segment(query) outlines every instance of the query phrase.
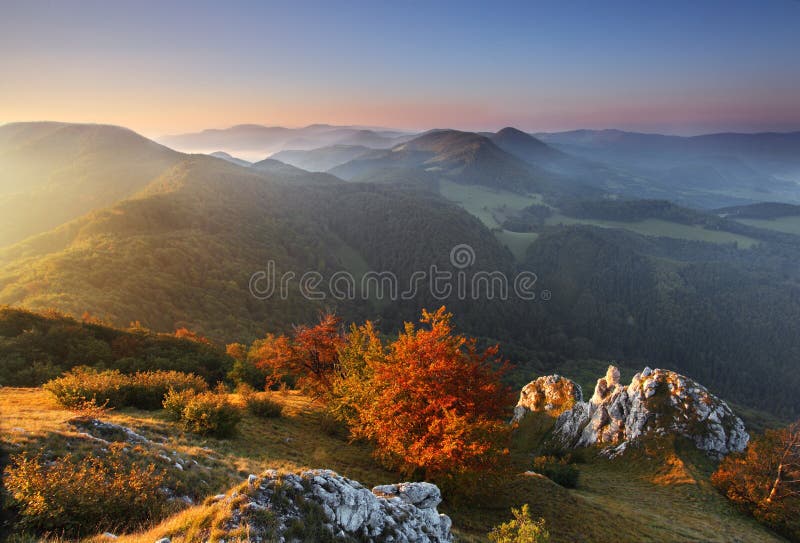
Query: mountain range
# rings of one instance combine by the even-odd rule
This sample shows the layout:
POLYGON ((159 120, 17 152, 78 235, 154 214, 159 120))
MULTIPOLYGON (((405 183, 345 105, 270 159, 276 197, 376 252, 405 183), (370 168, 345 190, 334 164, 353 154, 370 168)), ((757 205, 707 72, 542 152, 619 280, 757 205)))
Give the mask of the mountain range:
MULTIPOLYGON (((741 189, 738 183, 671 187, 632 173, 637 165, 615 165, 573 143, 506 128, 493 135, 437 129, 382 149, 337 144, 282 157, 323 166, 342 161, 323 172, 311 172, 271 157, 252 163, 233 160, 234 155, 184 155, 117 126, 20 123, 0 126, 0 202, 4 227, 0 250, 0 303, 43 309, 55 308, 78 316, 87 311, 121 327, 133 321, 163 332, 186 326, 217 341, 246 341, 311 320, 320 308, 334 308, 347 319, 373 318, 387 334, 418 315, 421 308, 447 304, 462 328, 487 343, 499 342, 518 367, 509 378, 524 383, 531 371, 549 371, 567 364, 591 364, 597 358, 643 359, 689 373, 723 395, 783 417, 800 411, 793 389, 800 387, 792 367, 800 346, 788 327, 800 318, 800 225, 793 225, 794 208, 755 207, 727 194, 741 189), (278 273, 318 271, 326 282, 337 271, 348 271, 358 280, 369 270, 394 273, 404 286, 416 271, 434 266, 455 272, 450 250, 466 243, 476 256, 468 272, 496 270, 510 277, 521 271, 536 273, 537 293, 548 292, 548 300, 440 298, 425 290, 413 299, 387 300, 372 296, 314 301, 294 287, 286 296, 260 300, 250 293, 250 278, 273 262, 278 273), (702 195, 702 202, 723 202, 712 210, 675 204, 702 195), (663 194, 664 200, 640 200, 641 190, 663 194), (760 373, 754 388, 752 371, 760 373)), ((757 166, 759 162, 744 152, 738 160, 757 166)), ((308 130, 330 134, 332 126, 308 130)))
POLYGON ((375 129, 366 127, 317 124, 301 128, 290 128, 249 124, 243 124, 224 129, 209 129, 199 132, 164 136, 157 139, 163 144, 182 151, 206 153, 219 150, 225 151, 237 156, 242 155, 254 158, 283 150, 306 150, 332 145, 357 145, 372 148, 387 148, 412 136, 408 132, 388 129, 375 129))

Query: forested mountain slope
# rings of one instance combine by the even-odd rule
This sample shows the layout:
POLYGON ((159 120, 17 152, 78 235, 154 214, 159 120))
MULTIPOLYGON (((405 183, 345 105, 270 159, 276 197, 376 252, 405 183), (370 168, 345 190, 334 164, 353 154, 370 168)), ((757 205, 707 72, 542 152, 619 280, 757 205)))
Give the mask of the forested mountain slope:
POLYGON ((145 138, 125 128, 105 125, 89 125, 42 122, 38 123, 13 123, 0 126, 0 247, 14 243, 32 235, 44 232, 93 210, 108 206, 121 199, 129 197, 145 186, 165 169, 182 159, 182 155, 145 138))

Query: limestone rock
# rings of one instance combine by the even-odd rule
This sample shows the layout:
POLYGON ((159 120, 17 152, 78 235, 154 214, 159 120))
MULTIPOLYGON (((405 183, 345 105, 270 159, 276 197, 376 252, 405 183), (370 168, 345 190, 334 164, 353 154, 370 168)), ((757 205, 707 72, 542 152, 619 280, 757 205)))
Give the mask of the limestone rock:
POLYGON ((611 456, 625 451, 625 444, 635 441, 649 433, 660 435, 673 434, 683 436, 693 441, 696 447, 716 457, 744 450, 750 438, 741 419, 735 415, 726 403, 709 392, 706 388, 687 377, 668 370, 646 368, 635 376, 627 387, 621 383, 618 369, 610 365, 606 375, 599 379, 591 399, 587 402, 577 401, 573 407, 560 414, 555 425, 555 435, 564 445, 573 446, 607 445, 611 456))
POLYGON ((580 385, 571 380, 556 374, 537 378, 523 387, 519 400, 514 410, 514 416, 511 422, 519 422, 528 411, 537 412, 545 412, 551 415, 556 416, 572 408, 575 404, 583 401, 583 395, 580 385))
POLYGON ((424 482, 383 485, 370 490, 357 482, 341 476, 330 470, 312 470, 281 475, 271 469, 255 479, 251 476, 242 487, 250 490, 236 491, 211 505, 229 509, 231 504, 237 504, 225 526, 231 533, 246 526, 251 541, 283 541, 285 532, 293 524, 307 522, 308 506, 317 505, 326 520, 324 527, 335 536, 364 541, 382 541, 400 543, 444 543, 453 541, 450 518, 435 510, 442 499, 440 489, 433 484, 424 482), (275 521, 262 525, 254 511, 264 511, 274 516, 275 521))

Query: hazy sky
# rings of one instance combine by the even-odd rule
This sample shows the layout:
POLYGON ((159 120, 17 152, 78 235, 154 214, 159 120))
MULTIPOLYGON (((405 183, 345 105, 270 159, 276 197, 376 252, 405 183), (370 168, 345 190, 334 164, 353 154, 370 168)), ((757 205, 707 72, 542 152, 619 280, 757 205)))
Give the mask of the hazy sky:
POLYGON ((21 120, 89 121, 122 124, 151 136, 244 123, 297 126, 318 122, 424 128, 494 129, 511 124, 530 131, 606 127, 677 133, 720 131, 800 130, 800 0, 735 0, 527 1, 518 3, 370 1, 281 2, 73 1, 0 0, 0 123, 21 120))

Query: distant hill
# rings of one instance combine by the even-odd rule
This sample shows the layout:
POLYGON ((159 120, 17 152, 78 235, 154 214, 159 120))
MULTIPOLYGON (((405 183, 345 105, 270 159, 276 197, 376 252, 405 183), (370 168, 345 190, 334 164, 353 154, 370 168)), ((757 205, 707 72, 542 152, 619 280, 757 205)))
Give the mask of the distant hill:
POLYGON ((254 155, 263 156, 283 150, 308 150, 331 145, 361 145, 373 148, 388 148, 409 137, 407 133, 400 131, 347 126, 313 125, 302 128, 271 127, 251 124, 245 124, 223 129, 208 129, 200 132, 163 136, 158 140, 167 146, 186 152, 208 152, 219 150, 249 158, 254 155))
MULTIPOLYGON (((257 300, 249 291, 250 276, 274 261, 279 274, 290 270, 299 276, 308 271, 318 271, 326 276, 345 269, 357 275, 369 269, 394 272, 405 281, 416 269, 428 269, 433 262, 445 270, 450 264, 450 249, 461 242, 472 246, 485 266, 509 269, 513 259, 477 219, 434 195, 387 187, 341 183, 329 174, 311 174, 276 161, 246 169, 209 156, 189 155, 161 173, 132 197, 0 251, 0 302, 38 309, 54 307, 78 316, 87 310, 121 327, 136 319, 154 330, 172 330, 184 326, 218 340, 253 339, 268 330, 285 330, 293 323, 310 322, 324 304, 334 304, 344 316, 362 317, 376 311, 370 301, 314 301, 301 295, 297 283, 287 299, 257 300), (315 178, 336 181, 328 184, 312 182, 315 178), (420 239, 426 239, 425 249, 418 245, 420 239)), ((380 312, 383 322, 393 326, 415 317, 421 308, 443 303, 423 291, 418 299, 394 302, 380 312)), ((453 301, 462 321, 477 327, 487 314, 496 316, 485 330, 495 333, 503 330, 502 302, 469 311, 470 303, 453 301)))
MULTIPOLYGON (((120 327, 137 320, 154 330, 171 331, 184 326, 218 341, 249 341, 268 331, 289 330, 292 324, 312 322, 321 308, 335 309, 346 319, 374 319, 386 333, 419 316, 420 309, 446 305, 456 316, 458 327, 488 345, 499 341, 522 377, 535 369, 553 371, 568 362, 579 366, 594 358, 642 360, 679 370, 727 397, 786 417, 798 413, 794 361, 800 348, 791 327, 800 319, 799 238, 735 223, 738 231, 759 241, 745 251, 733 243, 716 244, 639 235, 612 229, 539 225, 517 259, 479 219, 425 187, 482 184, 483 197, 502 195, 493 205, 510 207, 522 192, 542 191, 555 196, 571 190, 587 198, 591 190, 571 179, 541 171, 501 149, 486 136, 449 130, 434 131, 387 150, 376 150, 338 167, 362 182, 341 182, 328 173, 312 174, 272 159, 248 168, 206 155, 181 155, 119 128, 97 136, 102 143, 115 133, 121 140, 121 152, 98 144, 85 160, 86 169, 69 179, 91 179, 103 188, 124 163, 123 179, 132 179, 129 196, 0 250, 0 302, 41 310, 51 307, 77 315, 89 312, 120 327), (536 274, 536 293, 550 292, 551 298, 532 301, 518 298, 475 300, 453 294, 442 298, 423 288, 411 299, 315 299, 300 292, 298 280, 306 271, 318 271, 325 281, 341 270, 359 278, 368 270, 391 272, 406 287, 414 272, 432 269, 454 271, 450 250, 463 243, 472 247, 476 260, 467 272, 496 270, 511 278, 522 269, 536 274), (288 295, 259 300, 249 290, 252 274, 265 270, 272 261, 277 273, 295 272, 288 295), (130 141, 142 145, 143 153, 126 155, 130 141)), ((581 205, 581 215, 635 218, 655 215, 694 223, 696 215, 662 200, 581 205)), ((57 142, 71 153, 32 153, 25 161, 40 160, 35 168, 53 172, 88 141, 84 129, 70 125, 57 142)), ((529 197, 526 205, 556 206, 551 200, 529 197)), ((10 149, 25 148, 26 137, 13 144, 3 143, 10 149)))
POLYGON ((718 209, 716 213, 722 216, 734 218, 747 219, 774 219, 783 217, 800 216, 800 205, 796 205, 776 202, 764 202, 742 206, 737 206, 718 209))
POLYGON ((474 133, 451 130, 434 130, 385 151, 374 151, 332 169, 331 173, 348 180, 358 180, 372 176, 381 170, 402 169, 414 169, 437 174, 463 184, 475 184, 516 191, 544 191, 552 188, 554 175, 544 170, 528 164, 499 148, 489 138, 474 133))
POLYGON ((644 177, 653 188, 658 188, 673 199, 682 197, 706 207, 722 207, 727 198, 728 205, 766 200, 800 200, 800 133, 716 134, 688 137, 636 133, 617 130, 577 130, 568 132, 535 134, 539 139, 565 152, 624 169, 633 174, 644 177))
POLYGON ((507 127, 488 137, 500 148, 532 164, 546 165, 567 158, 565 154, 557 150, 531 135, 512 127, 507 127))
POLYGON ((322 172, 327 171, 337 166, 369 153, 373 149, 362 145, 333 145, 315 149, 307 150, 283 150, 269 157, 306 170, 316 172, 322 172))
POLYGON ((11 244, 33 235, 47 231, 93 210, 108 206, 139 191, 167 168, 182 160, 183 155, 147 139, 127 129, 115 126, 43 122, 39 123, 14 123, 0 126, 0 247, 11 244))
POLYGON ((306 184, 322 184, 343 182, 342 180, 330 174, 319 172, 312 172, 293 166, 272 158, 268 158, 251 165, 251 169, 271 175, 284 180, 306 184))
POLYGON ((240 166, 249 167, 252 163, 248 161, 235 157, 225 152, 221 151, 216 152, 210 153, 210 157, 211 156, 222 159, 240 166))

